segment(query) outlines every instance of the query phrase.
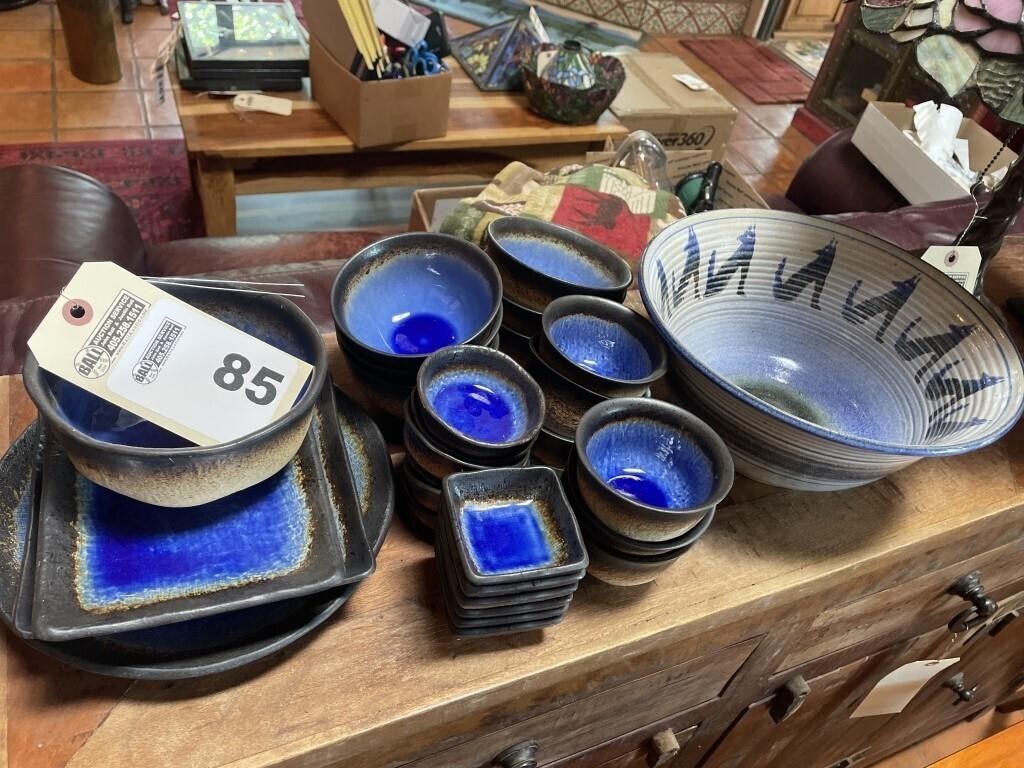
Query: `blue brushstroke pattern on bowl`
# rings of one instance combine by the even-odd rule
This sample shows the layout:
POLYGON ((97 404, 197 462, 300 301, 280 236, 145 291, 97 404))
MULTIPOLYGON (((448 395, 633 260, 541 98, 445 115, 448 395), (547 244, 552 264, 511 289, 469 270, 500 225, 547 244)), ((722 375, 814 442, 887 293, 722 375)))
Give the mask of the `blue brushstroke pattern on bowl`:
POLYGON ((984 447, 1009 431, 1024 410, 1024 368, 1019 352, 997 318, 954 282, 924 262, 880 240, 835 223, 795 214, 758 210, 731 210, 700 214, 666 228, 645 250, 640 277, 641 296, 652 322, 673 351, 672 367, 682 397, 723 436, 735 455, 740 472, 762 482, 795 489, 831 491, 869 483, 926 457, 953 455, 984 447))

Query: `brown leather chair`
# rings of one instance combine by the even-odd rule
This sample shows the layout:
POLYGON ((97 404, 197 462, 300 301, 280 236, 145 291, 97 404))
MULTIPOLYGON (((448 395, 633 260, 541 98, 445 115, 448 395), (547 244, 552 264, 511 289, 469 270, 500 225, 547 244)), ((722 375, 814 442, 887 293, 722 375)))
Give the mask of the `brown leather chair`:
POLYGON ((329 299, 331 283, 344 260, 382 235, 367 231, 303 233, 268 236, 193 239, 145 246, 130 210, 107 186, 85 175, 65 168, 23 164, 0 169, 0 259, 0 376, 20 372, 28 339, 63 287, 85 261, 112 261, 141 276, 176 276, 203 274, 257 280, 302 282, 308 298, 297 302, 324 332, 333 328, 329 299))

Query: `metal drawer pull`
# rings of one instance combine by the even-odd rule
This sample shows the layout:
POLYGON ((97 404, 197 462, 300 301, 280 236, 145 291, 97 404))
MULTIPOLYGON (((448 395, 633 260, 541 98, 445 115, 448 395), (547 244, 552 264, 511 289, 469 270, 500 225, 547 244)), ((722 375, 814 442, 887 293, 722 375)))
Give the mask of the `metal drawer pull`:
POLYGON ((652 768, 659 768, 666 765, 674 759, 678 754, 680 750, 680 745, 672 729, 666 729, 654 735, 651 740, 651 753, 647 763, 652 768))
POLYGON ((492 762, 493 768, 537 768, 538 763, 536 756, 539 746, 536 741, 528 741, 511 746, 498 755, 492 762))
POLYGON ((769 707, 769 713, 775 723, 781 723, 796 713, 803 704, 809 694, 811 689, 802 676, 796 675, 785 683, 776 693, 769 707))
POLYGON ((966 632, 982 624, 998 610, 998 603, 987 595, 984 587, 981 582, 981 571, 974 571, 957 580, 947 591, 948 594, 960 597, 964 600, 971 603, 971 607, 957 614, 947 625, 951 632, 958 634, 966 632))
POLYGON ((958 705, 963 702, 972 702, 979 687, 976 685, 968 689, 964 682, 964 677, 961 671, 943 683, 943 687, 950 689, 956 694, 958 698, 954 705, 958 705))

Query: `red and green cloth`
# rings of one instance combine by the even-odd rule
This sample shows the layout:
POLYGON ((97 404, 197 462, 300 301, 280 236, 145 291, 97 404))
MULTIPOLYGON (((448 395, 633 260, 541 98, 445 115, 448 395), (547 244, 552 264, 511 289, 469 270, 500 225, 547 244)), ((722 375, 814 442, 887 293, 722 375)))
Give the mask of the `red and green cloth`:
POLYGON ((501 171, 477 198, 463 199, 442 224, 441 231, 482 245, 489 222, 505 215, 523 215, 550 221, 574 230, 611 248, 636 267, 648 242, 666 226, 686 215, 676 196, 666 192, 652 189, 642 177, 628 170, 601 165, 572 166, 545 174, 515 161, 501 171))

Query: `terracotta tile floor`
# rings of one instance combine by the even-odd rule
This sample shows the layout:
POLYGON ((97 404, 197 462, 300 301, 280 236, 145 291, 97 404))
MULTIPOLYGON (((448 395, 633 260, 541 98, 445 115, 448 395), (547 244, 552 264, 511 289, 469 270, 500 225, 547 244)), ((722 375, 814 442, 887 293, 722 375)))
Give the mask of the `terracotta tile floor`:
POLYGON ((157 49, 171 28, 171 22, 154 7, 144 6, 137 9, 134 24, 124 26, 114 14, 123 75, 120 82, 109 85, 93 85, 80 80, 71 73, 57 8, 51 2, 40 3, 0 14, 0 144, 39 142, 181 138, 179 123, 170 92, 163 106, 156 103, 149 74, 157 49))

